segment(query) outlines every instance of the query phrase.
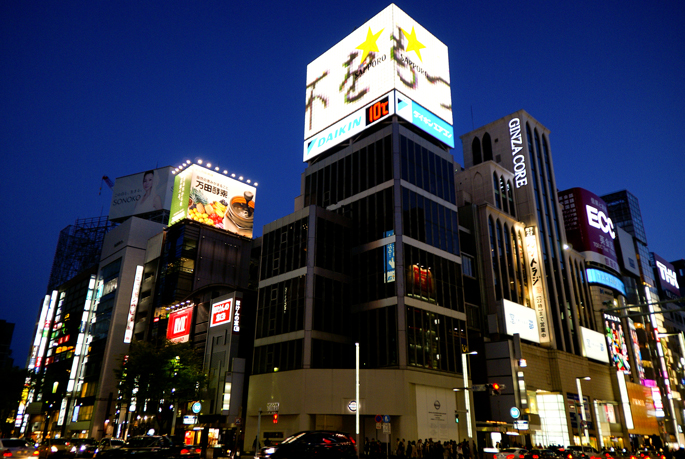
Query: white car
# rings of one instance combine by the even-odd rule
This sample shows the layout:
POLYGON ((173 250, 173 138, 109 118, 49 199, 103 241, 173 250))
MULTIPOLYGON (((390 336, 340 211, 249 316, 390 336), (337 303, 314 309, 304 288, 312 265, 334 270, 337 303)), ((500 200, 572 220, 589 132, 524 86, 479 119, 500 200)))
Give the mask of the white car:
POLYGON ((524 457, 528 452, 528 450, 521 448, 504 448, 494 455, 494 459, 524 459, 524 457))
POLYGON ((26 459, 33 458, 38 456, 38 451, 33 446, 28 444, 26 440, 14 438, 4 438, 0 440, 0 452, 3 458, 12 459, 26 459))

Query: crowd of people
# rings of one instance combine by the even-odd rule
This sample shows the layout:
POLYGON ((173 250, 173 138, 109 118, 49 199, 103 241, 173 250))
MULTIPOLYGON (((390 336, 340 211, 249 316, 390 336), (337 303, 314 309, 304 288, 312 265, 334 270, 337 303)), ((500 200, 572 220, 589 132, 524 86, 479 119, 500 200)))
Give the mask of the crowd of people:
MULTIPOLYGON (((425 440, 420 439, 416 441, 407 441, 404 439, 397 438, 393 448, 389 453, 390 457, 401 459, 417 458, 420 459, 479 459, 478 450, 474 441, 471 445, 467 439, 461 442, 451 441, 434 441, 430 438, 425 440)), ((377 440, 366 438, 364 445, 364 457, 371 459, 378 459, 388 457, 387 444, 384 444, 377 440)))

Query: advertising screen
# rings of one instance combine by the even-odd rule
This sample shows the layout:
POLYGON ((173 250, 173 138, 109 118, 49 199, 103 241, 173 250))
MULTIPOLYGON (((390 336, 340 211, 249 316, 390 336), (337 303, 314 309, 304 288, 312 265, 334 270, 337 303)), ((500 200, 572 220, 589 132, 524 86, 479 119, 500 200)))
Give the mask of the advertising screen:
POLYGON ((536 343, 540 343, 540 336, 537 324, 536 311, 519 304, 503 299, 503 305, 506 333, 511 336, 518 333, 521 339, 532 341, 536 343))
POLYGON ((256 187, 198 165, 192 165, 175 175, 169 226, 186 218, 217 228, 251 238, 253 233, 253 228, 256 187))
POLYGON ((634 360, 635 367, 636 367, 640 382, 642 382, 645 378, 645 371, 644 367, 642 363, 640 346, 639 339, 635 325, 632 319, 628 318, 627 320, 629 328, 630 336, 633 348, 634 360))
POLYGON ((600 270, 592 268, 588 268, 586 272, 588 283, 593 284, 598 284, 609 287, 616 290, 621 293, 625 296, 626 292, 625 286, 622 280, 616 276, 600 270))
POLYGON ((655 273, 662 291, 667 291, 671 293, 676 297, 680 297, 680 290, 675 269, 673 265, 655 253, 652 253, 654 263, 655 273))
POLYGON ((400 90, 414 101, 448 124, 452 125, 452 107, 447 47, 423 27, 392 3, 307 66, 304 140, 308 139, 371 102, 395 89, 400 90))
POLYGON ((608 314, 604 314, 605 324, 605 333, 611 357, 616 369, 629 375, 630 371, 629 357, 627 343, 621 322, 619 318, 608 314))
POLYGON ((211 311, 210 327, 213 327, 231 322, 232 316, 232 311, 234 299, 230 297, 229 299, 223 300, 216 303, 212 304, 211 311))
POLYGON ((615 227, 609 216, 607 205, 600 197, 582 188, 573 188, 559 193, 559 200, 562 207, 567 239, 574 249, 585 254, 586 259, 605 265, 620 273, 614 242, 616 235, 615 227))
POLYGON ((163 209, 170 211, 173 183, 172 167, 169 166, 122 177, 116 178, 110 207, 109 220, 116 221, 135 215, 139 215, 163 209))
POLYGON ((175 311, 169 314, 167 330, 167 339, 173 342, 185 342, 189 341, 189 338, 192 321, 193 307, 189 307, 178 311, 175 311))

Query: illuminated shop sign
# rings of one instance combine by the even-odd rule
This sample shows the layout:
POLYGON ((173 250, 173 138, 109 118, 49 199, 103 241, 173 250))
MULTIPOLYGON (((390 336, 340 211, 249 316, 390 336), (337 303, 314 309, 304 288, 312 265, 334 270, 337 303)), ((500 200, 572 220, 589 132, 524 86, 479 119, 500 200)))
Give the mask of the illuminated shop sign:
POLYGON ((235 311, 233 321, 233 334, 239 334, 240 330, 240 324, 241 306, 242 300, 238 296, 235 300, 235 311))
POLYGON ((582 188, 573 188, 559 193, 559 201, 562 208, 567 239, 574 249, 584 254, 587 260, 602 264, 620 273, 614 242, 616 235, 614 225, 608 216, 608 209, 606 203, 598 196, 582 188))
POLYGON ((431 302, 435 302, 435 287, 432 273, 430 268, 426 268, 416 264, 408 266, 406 282, 407 280, 407 295, 431 302))
POLYGON ((607 352, 607 343, 604 335, 589 329, 581 327, 581 332, 583 343, 583 351, 585 357, 606 363, 610 362, 607 352))
POLYGON ((541 342, 536 315, 536 311, 519 304, 503 299, 503 309, 506 334, 512 336, 518 332, 520 338, 537 343, 541 342))
POLYGON ((139 298, 139 292, 142 280, 143 272, 143 266, 138 265, 136 269, 133 288, 130 305, 128 313, 127 322, 124 338, 124 343, 131 343, 135 319, 135 316, 139 298))
POLYGON ((170 210, 171 206, 172 191, 174 182, 172 172, 172 167, 167 167, 151 170, 127 176, 116 178, 112 191, 112 198, 109 215, 109 220, 120 220, 133 215, 139 215, 163 209, 170 210))
POLYGON ((230 298, 213 304, 211 308, 211 314, 210 327, 214 327, 223 324, 231 322, 232 307, 234 299, 230 298))
POLYGON ((588 283, 593 284, 600 284, 616 290, 625 296, 626 292, 625 287, 622 281, 617 277, 613 275, 597 269, 590 268, 586 270, 588 283))
POLYGON ((174 186, 169 225, 187 218, 213 227, 251 238, 253 233, 256 187, 198 165, 191 165, 175 175, 174 186))
MULTIPOLYGON (((395 243, 391 242, 385 246, 384 257, 384 282, 386 283, 395 282, 395 243)), ((394 231, 391 230, 384 233, 384 237, 390 237, 394 235, 394 231)))
POLYGON ((662 290, 668 291, 672 293, 677 297, 680 297, 680 289, 675 269, 673 265, 653 252, 654 263, 656 268, 655 270, 658 275, 656 276, 659 280, 662 290))
POLYGON ((395 112, 394 92, 384 96, 362 108, 322 131, 315 136, 305 141, 304 146, 304 156, 303 161, 306 162, 310 160, 334 146, 360 133, 368 127, 387 118, 395 112))
POLYGON ((452 126, 407 97, 396 91, 396 113, 402 118, 410 122, 415 126, 454 149, 454 135, 452 126))
POLYGON ((527 184, 527 173, 525 159, 524 155, 519 152, 523 149, 523 144, 521 132, 520 118, 514 118, 509 121, 511 151, 514 168, 516 188, 519 188, 527 184))
POLYGON ((181 310, 170 313, 169 316, 167 330, 167 338, 169 341, 182 343, 189 341, 189 338, 192 321, 193 307, 189 307, 181 310))
POLYGON ((307 66, 304 139, 309 139, 375 100, 395 89, 400 90, 431 113, 448 124, 452 124, 452 107, 447 47, 393 3, 358 28, 307 66))
POLYGON ((627 320, 629 328, 630 336, 630 340, 632 344, 633 348, 634 360, 634 366, 636 367, 638 375, 640 381, 644 384, 645 378, 645 370, 642 361, 641 356, 640 345, 637 333, 636 328, 632 319, 628 318, 627 320))
POLYGON ((540 331, 538 343, 550 343, 550 339, 543 280, 542 273, 542 268, 539 261, 538 245, 535 227, 527 227, 525 230, 525 241, 528 258, 528 265, 527 267, 532 287, 533 302, 540 331))
POLYGON ((608 314, 604 314, 605 324, 605 334, 612 360, 617 370, 630 375, 630 368, 627 343, 621 322, 619 318, 608 314))

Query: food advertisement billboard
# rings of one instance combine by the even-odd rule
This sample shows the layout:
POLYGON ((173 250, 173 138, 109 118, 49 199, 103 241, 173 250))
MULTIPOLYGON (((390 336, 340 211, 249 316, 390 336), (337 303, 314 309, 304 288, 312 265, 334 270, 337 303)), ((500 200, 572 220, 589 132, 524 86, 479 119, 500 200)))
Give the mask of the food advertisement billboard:
POLYGON ((256 187, 198 165, 192 165, 175 175, 169 226, 184 219, 189 219, 243 236, 251 238, 253 233, 256 187))
POLYGON ((192 322, 193 306, 176 311, 170 313, 168 318, 167 333, 167 340, 180 343, 189 341, 189 336, 192 322))
POLYGON ((118 221, 134 215, 140 215, 159 210, 170 210, 171 205, 173 182, 172 167, 168 166, 127 176, 116 178, 112 193, 112 200, 110 205, 109 220, 118 221))
POLYGON ((676 298, 680 298, 680 289, 676 273, 675 267, 664 259, 655 253, 652 253, 656 277, 658 279, 661 290, 672 293, 676 298))
POLYGON ((562 208, 567 239, 574 249, 585 254, 587 260, 602 264, 620 273, 614 242, 616 235, 616 229, 613 222, 610 218, 606 203, 598 196, 582 188, 572 188, 559 193, 559 200, 562 208))
POLYGON ((375 100, 395 89, 401 90, 405 95, 450 125, 453 121, 449 69, 448 48, 429 32, 395 5, 391 4, 307 66, 304 139, 308 139, 375 100))

